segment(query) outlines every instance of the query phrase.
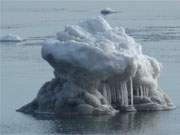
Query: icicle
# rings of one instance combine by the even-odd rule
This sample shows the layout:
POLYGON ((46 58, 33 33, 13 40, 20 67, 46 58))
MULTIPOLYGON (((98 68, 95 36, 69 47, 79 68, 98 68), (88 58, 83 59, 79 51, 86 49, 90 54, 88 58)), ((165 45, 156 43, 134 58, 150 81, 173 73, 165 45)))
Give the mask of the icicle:
POLYGON ((128 93, 127 89, 126 82, 122 82, 124 83, 121 83, 121 90, 122 96, 121 94, 122 101, 121 99, 122 103, 122 106, 128 106, 128 93))
POLYGON ((120 96, 119 94, 120 98, 120 103, 122 106, 122 86, 120 82, 119 85, 119 92, 120 96))
POLYGON ((120 84, 117 84, 117 88, 116 86, 117 92, 117 100, 118 104, 121 104, 121 91, 120 84))
POLYGON ((111 101, 113 104, 114 100, 114 94, 111 86, 109 87, 110 89, 111 97, 111 101))
POLYGON ((145 86, 144 87, 144 96, 147 96, 147 90, 145 86))
POLYGON ((140 86, 140 96, 143 97, 143 89, 141 85, 140 86))
POLYGON ((119 84, 119 89, 120 99, 120 103, 122 106, 122 91, 121 84, 119 84))
POLYGON ((116 98, 116 103, 120 102, 119 101, 118 88, 118 82, 116 82, 115 85, 116 98))
POLYGON ((144 96, 148 96, 148 88, 144 86, 143 87, 143 92, 144 96))
POLYGON ((124 96, 123 86, 121 82, 121 87, 119 88, 121 88, 120 92, 121 90, 121 105, 124 105, 124 98, 123 94, 124 96))
POLYGON ((108 98, 107 93, 107 89, 105 84, 104 83, 102 93, 105 98, 107 99, 108 98))
POLYGON ((116 89, 116 100, 118 104, 119 102, 119 91, 117 87, 116 89))
POLYGON ((144 85, 144 95, 147 96, 147 89, 144 85))
POLYGON ((142 86, 143 96, 145 96, 145 90, 144 86, 142 86))
POLYGON ((127 85, 125 81, 124 83, 124 90, 125 102, 125 106, 128 106, 128 94, 127 85))
POLYGON ((107 93, 107 97, 106 98, 110 105, 111 103, 111 94, 110 89, 108 85, 105 85, 106 93, 107 93))
POLYGON ((135 104, 133 102, 133 82, 131 76, 130 79, 130 105, 131 105, 135 104))
POLYGON ((121 101, 121 91, 120 86, 121 85, 117 84, 117 101, 120 105, 121 101))
POLYGON ((140 96, 140 89, 138 87, 136 88, 137 96, 140 96))
POLYGON ((143 85, 142 86, 143 98, 145 95, 145 89, 143 85))
POLYGON ((116 88, 114 86, 112 87, 114 94, 114 101, 116 104, 117 100, 117 95, 116 88))
POLYGON ((112 97, 111 92, 111 91, 108 85, 108 91, 107 89, 108 96, 108 100, 111 105, 112 100, 111 95, 112 97))
POLYGON ((149 88, 146 88, 147 98, 149 95, 149 88))
POLYGON ((115 96, 113 87, 111 85, 110 89, 111 95, 111 100, 113 104, 115 101, 115 96))

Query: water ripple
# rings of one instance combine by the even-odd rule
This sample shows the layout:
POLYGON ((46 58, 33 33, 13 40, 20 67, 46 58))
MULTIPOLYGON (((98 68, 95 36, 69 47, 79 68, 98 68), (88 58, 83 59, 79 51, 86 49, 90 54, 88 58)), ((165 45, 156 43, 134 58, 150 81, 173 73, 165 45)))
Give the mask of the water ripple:
POLYGON ((146 26, 148 27, 138 28, 140 29, 132 28, 133 29, 129 28, 127 29, 127 33, 132 36, 136 39, 143 41, 154 41, 171 40, 180 40, 180 26, 146 26))

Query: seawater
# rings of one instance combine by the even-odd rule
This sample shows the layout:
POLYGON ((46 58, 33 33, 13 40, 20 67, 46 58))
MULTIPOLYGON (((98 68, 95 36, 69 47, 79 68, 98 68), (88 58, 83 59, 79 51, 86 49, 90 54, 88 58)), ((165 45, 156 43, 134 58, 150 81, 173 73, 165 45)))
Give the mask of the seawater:
POLYGON ((5 134, 29 135, 58 134, 104 134, 153 135, 180 135, 180 99, 179 101, 180 93, 180 43, 180 1, 154 1, 150 2, 136 1, 88 1, 81 0, 75 1, 34 1, 4 1, 1 1, 1 17, 0 34, 3 35, 9 33, 17 34, 27 40, 21 43, 0 43, 0 54, 1 52, 0 67, 1 75, 0 80, 1 84, 0 91, 0 112, 1 116, 0 123, 0 133, 5 134), (41 44, 45 39, 55 37, 56 32, 63 30, 64 26, 68 24, 73 24, 83 19, 100 15, 100 10, 106 7, 108 7, 121 12, 104 17, 114 26, 121 26, 125 28, 127 33, 135 38, 135 40, 142 44, 144 53, 157 58, 163 64, 160 81, 161 87, 169 94, 178 109, 170 111, 152 112, 120 113, 115 117, 107 116, 66 117, 64 118, 43 118, 38 116, 34 117, 16 112, 16 109, 27 103, 33 99, 44 82, 50 80, 53 76, 52 74, 53 70, 41 57, 41 44))

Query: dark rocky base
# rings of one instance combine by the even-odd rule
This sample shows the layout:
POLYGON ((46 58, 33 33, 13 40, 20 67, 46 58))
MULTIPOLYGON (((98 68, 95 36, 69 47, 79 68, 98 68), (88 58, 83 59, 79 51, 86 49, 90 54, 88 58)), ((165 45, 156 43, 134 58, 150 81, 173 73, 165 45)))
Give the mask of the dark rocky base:
POLYGON ((37 96, 33 101, 17 110, 18 112, 22 112, 27 114, 48 115, 56 115, 54 114, 63 115, 113 115, 119 112, 143 111, 151 111, 168 110, 175 109, 175 107, 170 101, 168 97, 166 97, 163 99, 159 99, 155 97, 146 97, 134 96, 133 101, 134 105, 123 106, 119 103, 113 103, 109 104, 105 97, 97 90, 90 92, 84 90, 75 85, 74 85, 67 81, 65 80, 53 79, 50 81, 45 83, 40 90, 37 96), (67 88, 71 92, 70 97, 68 93, 66 96, 67 88))

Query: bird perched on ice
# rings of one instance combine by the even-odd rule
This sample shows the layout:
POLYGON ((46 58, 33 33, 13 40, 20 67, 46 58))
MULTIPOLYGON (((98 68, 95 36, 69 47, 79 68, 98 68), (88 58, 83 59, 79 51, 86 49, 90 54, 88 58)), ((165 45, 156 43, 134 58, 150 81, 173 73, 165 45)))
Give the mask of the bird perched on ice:
POLYGON ((102 15, 106 15, 114 13, 117 13, 117 11, 113 10, 110 8, 104 8, 106 9, 102 9, 101 12, 102 15))

